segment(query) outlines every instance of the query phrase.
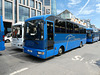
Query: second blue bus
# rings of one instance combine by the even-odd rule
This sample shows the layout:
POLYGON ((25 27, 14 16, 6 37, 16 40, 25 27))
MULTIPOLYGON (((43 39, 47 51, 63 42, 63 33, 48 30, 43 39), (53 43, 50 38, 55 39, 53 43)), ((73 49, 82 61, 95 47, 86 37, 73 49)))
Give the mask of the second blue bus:
POLYGON ((91 43, 95 42, 99 40, 99 32, 95 32, 94 33, 93 28, 88 28, 86 29, 87 37, 87 43, 91 43))
POLYGON ((57 55, 61 55, 62 53, 70 50, 77 47, 82 47, 86 42, 86 28, 83 26, 76 23, 74 23, 70 21, 65 20, 51 15, 41 15, 43 16, 38 16, 30 18, 25 21, 25 32, 24 36, 25 34, 24 48, 24 52, 33 56, 44 59, 57 55))

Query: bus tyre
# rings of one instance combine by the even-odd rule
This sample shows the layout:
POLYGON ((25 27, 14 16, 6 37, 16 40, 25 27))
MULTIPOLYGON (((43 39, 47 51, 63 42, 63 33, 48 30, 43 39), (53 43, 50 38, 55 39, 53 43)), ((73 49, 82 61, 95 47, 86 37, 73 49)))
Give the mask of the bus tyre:
POLYGON ((81 41, 79 48, 80 46, 80 49, 83 45, 81 41))
POLYGON ((63 49, 61 48, 59 48, 58 54, 59 56, 63 53, 63 49))

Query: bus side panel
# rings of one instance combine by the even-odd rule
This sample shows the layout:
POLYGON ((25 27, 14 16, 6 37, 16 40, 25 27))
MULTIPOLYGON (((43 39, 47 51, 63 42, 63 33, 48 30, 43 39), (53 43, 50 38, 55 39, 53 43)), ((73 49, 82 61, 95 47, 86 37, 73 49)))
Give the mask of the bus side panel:
POLYGON ((99 40, 99 37, 95 37, 93 40, 94 42, 99 40))
POLYGON ((67 46, 67 50, 66 51, 70 50, 79 46, 81 41, 80 40, 76 40, 74 41, 69 41, 67 46))
POLYGON ((80 46, 81 40, 83 45, 86 44, 86 34, 56 34, 55 37, 55 46, 53 46, 57 48, 55 51, 55 55, 59 54, 58 53, 59 48, 62 46, 64 46, 65 50, 66 51, 67 51, 80 46))
POLYGON ((4 33, 4 28, 3 23, 2 16, 0 16, 0 51, 5 50, 5 48, 3 39, 4 33))
POLYGON ((47 53, 46 58, 53 56, 54 56, 54 49, 50 50, 47 50, 47 53))

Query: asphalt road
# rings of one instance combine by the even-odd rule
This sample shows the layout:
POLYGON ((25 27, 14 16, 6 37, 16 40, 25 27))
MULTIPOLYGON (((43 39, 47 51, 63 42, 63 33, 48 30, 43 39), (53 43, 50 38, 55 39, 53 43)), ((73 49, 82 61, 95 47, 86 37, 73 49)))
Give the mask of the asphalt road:
POLYGON ((65 53, 60 56, 56 56, 45 60, 37 58, 27 54, 23 53, 23 50, 19 49, 17 49, 11 48, 11 45, 10 44, 6 44, 6 50, 1 52, 0 53, 0 75, 100 75, 100 41, 98 42, 96 42, 92 44, 87 44, 85 45, 81 48, 77 48, 65 53))

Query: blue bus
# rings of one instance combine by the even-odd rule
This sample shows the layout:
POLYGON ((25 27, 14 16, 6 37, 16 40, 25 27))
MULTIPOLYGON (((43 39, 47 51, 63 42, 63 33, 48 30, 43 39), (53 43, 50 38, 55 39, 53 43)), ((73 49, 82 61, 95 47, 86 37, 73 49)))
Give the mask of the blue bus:
POLYGON ((87 43, 91 43, 95 42, 99 40, 99 32, 95 32, 94 33, 93 28, 88 28, 86 29, 87 37, 87 43))
POLYGON ((25 21, 25 25, 24 40, 25 38, 24 43, 24 52, 31 55, 39 58, 46 59, 53 56, 57 55, 61 55, 62 53, 77 47, 82 47, 86 42, 86 28, 83 26, 76 23, 59 18, 52 15, 41 15, 43 16, 38 16, 30 18, 25 21))
POLYGON ((1 51, 5 50, 4 41, 4 29, 2 16, 0 16, 0 51, 1 51))

